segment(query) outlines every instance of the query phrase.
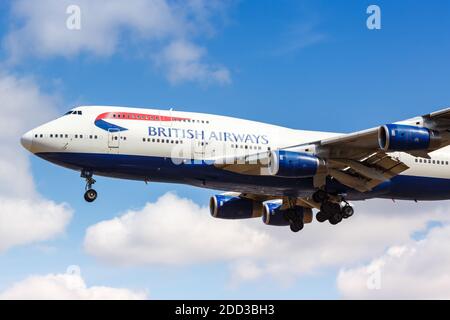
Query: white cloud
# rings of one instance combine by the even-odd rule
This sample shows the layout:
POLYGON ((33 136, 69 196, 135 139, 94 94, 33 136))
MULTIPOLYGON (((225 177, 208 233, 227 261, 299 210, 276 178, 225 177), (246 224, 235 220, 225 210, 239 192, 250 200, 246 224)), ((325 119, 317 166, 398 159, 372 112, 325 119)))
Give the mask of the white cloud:
POLYGON ((136 300, 148 299, 147 294, 142 291, 135 291, 123 288, 117 288, 102 286, 96 286, 88 287, 80 274, 67 274, 51 274, 40 276, 39 275, 31 276, 13 285, 0 293, 0 300, 30 300, 34 299, 45 300, 136 300))
POLYGON ((142 210, 130 211, 117 218, 101 222, 88 228, 85 240, 85 248, 88 253, 102 260, 116 264, 140 265, 161 264, 173 265, 190 264, 218 261, 229 263, 232 284, 236 284, 242 281, 250 281, 270 277, 287 283, 294 278, 320 272, 326 268, 336 268, 353 265, 380 255, 389 247, 395 244, 409 241, 413 232, 425 230, 429 220, 446 221, 445 214, 448 209, 447 202, 440 207, 433 203, 394 202, 383 200, 375 200, 356 204, 357 213, 350 219, 337 226, 316 223, 308 224, 300 234, 292 234, 288 228, 264 226, 259 219, 248 221, 236 221, 216 220, 210 217, 206 207, 200 207, 189 200, 180 198, 172 194, 166 194, 154 203, 147 204, 142 210))
POLYGON ((100 57, 107 57, 119 52, 130 54, 142 54, 153 57, 153 60, 162 60, 160 66, 164 67, 171 82, 192 81, 230 83, 229 71, 223 67, 214 67, 205 61, 206 49, 195 43, 196 38, 213 35, 212 17, 220 17, 226 9, 226 2, 201 0, 179 1, 157 0, 111 0, 107 1, 95 0, 20 0, 12 3, 12 14, 17 22, 4 39, 3 44, 9 55, 10 63, 16 63, 29 56, 44 58, 59 56, 70 58, 85 53, 100 57), (72 30, 66 27, 66 21, 69 16, 66 12, 68 5, 78 5, 81 11, 81 30, 72 30), (186 55, 186 49, 197 53, 189 57, 189 61, 179 61, 180 55, 186 55), (180 48, 179 43, 184 44, 180 48))
POLYGON ((432 228, 425 239, 416 241, 412 240, 403 245, 391 247, 383 254, 366 265, 340 270, 337 280, 338 288, 344 298, 357 299, 450 299, 450 257, 448 253, 450 248, 450 225, 432 228), (376 280, 377 286, 370 285, 376 280))
POLYGON ((0 72, 0 95, 2 99, 0 110, 4 116, 0 118, 0 144, 2 148, 2 156, 0 160, 0 253, 14 246, 27 244, 32 242, 48 240, 62 233, 72 217, 72 211, 66 204, 57 204, 42 197, 36 190, 30 168, 29 160, 25 150, 20 145, 19 138, 23 133, 54 115, 57 98, 43 94, 32 78, 20 78, 0 72))
POLYGON ((60 204, 56 204, 51 201, 43 199, 24 199, 18 198, 6 199, 0 196, 0 252, 14 246, 38 241, 42 241, 50 239, 62 233, 70 220, 71 216, 71 211, 66 205, 60 204))
POLYGON ((229 72, 226 68, 217 66, 212 66, 201 62, 205 53, 205 49, 197 46, 192 43, 184 41, 175 41, 166 47, 160 55, 156 59, 156 61, 167 69, 168 78, 172 83, 176 83, 184 81, 199 81, 201 82, 214 81, 221 84, 227 84, 231 82, 231 78, 229 72))
POLYGON ((156 203, 149 203, 141 211, 129 211, 120 217, 101 222, 88 228, 85 239, 85 248, 88 253, 117 264, 185 264, 221 260, 232 260, 261 253, 270 238, 259 231, 242 224, 237 224, 230 221, 224 221, 220 224, 210 218, 207 208, 201 208, 190 200, 180 198, 173 194, 169 193, 159 198, 156 203))

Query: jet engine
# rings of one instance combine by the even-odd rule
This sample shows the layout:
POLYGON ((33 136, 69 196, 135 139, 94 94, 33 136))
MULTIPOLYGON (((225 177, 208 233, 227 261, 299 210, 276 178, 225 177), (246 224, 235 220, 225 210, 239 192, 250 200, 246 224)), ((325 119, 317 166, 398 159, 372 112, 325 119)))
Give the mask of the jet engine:
POLYGON ((241 198, 237 196, 221 195, 215 195, 210 198, 210 212, 213 217, 223 219, 245 219, 252 218, 261 217, 262 213, 262 204, 261 202, 245 198, 241 198))
POLYGON ((281 203, 268 202, 264 204, 262 217, 263 221, 266 225, 277 226, 289 226, 290 224, 289 220, 287 216, 288 214, 288 210, 293 210, 293 213, 297 215, 303 219, 303 223, 308 223, 312 222, 312 209, 299 206, 297 206, 291 209, 281 209, 281 203))
POLYGON ((268 174, 274 176, 293 178, 301 178, 312 177, 321 169, 325 168, 325 164, 323 161, 316 157, 307 153, 295 152, 283 150, 278 150, 270 152, 269 161, 268 174))
POLYGON ((386 124, 388 125, 381 126, 378 131, 378 140, 380 148, 385 151, 404 151, 425 150, 440 146, 441 139, 439 132, 422 127, 394 124, 386 124))

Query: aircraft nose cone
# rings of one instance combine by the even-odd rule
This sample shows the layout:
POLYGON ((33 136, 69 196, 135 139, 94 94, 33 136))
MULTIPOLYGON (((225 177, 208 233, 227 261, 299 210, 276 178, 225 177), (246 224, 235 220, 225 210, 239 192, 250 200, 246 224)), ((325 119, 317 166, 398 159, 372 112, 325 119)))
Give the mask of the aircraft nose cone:
POLYGON ((33 136, 31 131, 29 131, 23 135, 20 140, 23 147, 29 151, 31 151, 32 142, 33 136))

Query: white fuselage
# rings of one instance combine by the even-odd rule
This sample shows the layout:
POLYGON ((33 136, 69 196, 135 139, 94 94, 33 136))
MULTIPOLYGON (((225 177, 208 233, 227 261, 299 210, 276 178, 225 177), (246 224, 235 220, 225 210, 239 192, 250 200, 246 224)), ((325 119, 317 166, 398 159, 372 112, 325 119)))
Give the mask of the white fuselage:
MULTIPOLYGON (((180 164, 180 159, 208 160, 224 157, 252 154, 264 151, 290 148, 294 150, 296 146, 340 135, 336 133, 296 130, 258 122, 223 116, 198 113, 164 110, 118 107, 93 106, 73 108, 72 112, 36 128, 26 134, 24 144, 31 152, 57 164, 77 170, 90 169, 101 175, 130 179, 175 182, 227 190, 246 191, 257 193, 271 192, 275 194, 294 193, 298 195, 311 193, 313 189, 309 182, 287 181, 283 178, 239 177, 235 174, 221 176, 218 169, 205 169, 203 175, 201 166, 180 164), (168 159, 174 160, 172 165, 167 163, 168 159)), ((450 179, 450 148, 446 147, 431 153, 431 159, 417 158, 405 153, 393 153, 397 157, 409 167, 401 176, 424 178, 450 179)), ((415 199, 415 195, 399 197, 415 199)))

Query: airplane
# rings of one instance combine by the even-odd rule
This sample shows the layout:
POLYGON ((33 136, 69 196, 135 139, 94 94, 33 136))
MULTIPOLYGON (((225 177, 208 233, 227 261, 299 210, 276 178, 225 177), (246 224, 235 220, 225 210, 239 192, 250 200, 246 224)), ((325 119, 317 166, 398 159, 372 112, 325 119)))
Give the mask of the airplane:
POLYGON ((354 215, 354 205, 349 202, 376 198, 397 199, 418 201, 450 199, 450 108, 405 120, 351 133, 336 133, 299 130, 225 116, 180 111, 104 106, 81 106, 72 109, 62 116, 29 131, 20 138, 22 146, 35 155, 54 164, 80 172, 86 183, 84 198, 89 203, 97 199, 97 191, 93 190, 94 175, 151 182, 177 183, 224 191, 211 197, 209 203, 211 215, 216 218, 227 219, 261 218, 266 225, 289 227, 294 233, 302 230, 304 225, 313 221, 313 209, 318 211, 315 216, 317 221, 338 224, 354 215))

